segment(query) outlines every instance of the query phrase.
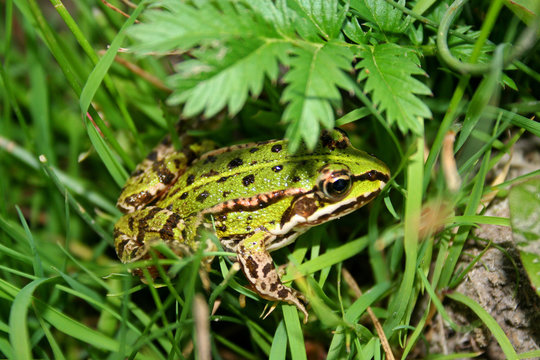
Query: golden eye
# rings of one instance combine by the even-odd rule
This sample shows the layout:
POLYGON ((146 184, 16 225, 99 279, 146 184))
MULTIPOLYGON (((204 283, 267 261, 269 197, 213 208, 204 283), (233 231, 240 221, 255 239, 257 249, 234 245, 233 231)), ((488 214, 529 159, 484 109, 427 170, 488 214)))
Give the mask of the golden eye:
POLYGON ((339 164, 327 167, 321 174, 319 182, 319 188, 325 196, 331 200, 335 201, 339 200, 348 194, 351 189, 352 181, 350 174, 350 170, 345 165, 339 164))
POLYGON ((342 195, 344 193, 349 189, 351 184, 350 179, 345 179, 341 178, 339 179, 338 179, 333 182, 327 184, 327 190, 328 194, 338 195, 342 195))

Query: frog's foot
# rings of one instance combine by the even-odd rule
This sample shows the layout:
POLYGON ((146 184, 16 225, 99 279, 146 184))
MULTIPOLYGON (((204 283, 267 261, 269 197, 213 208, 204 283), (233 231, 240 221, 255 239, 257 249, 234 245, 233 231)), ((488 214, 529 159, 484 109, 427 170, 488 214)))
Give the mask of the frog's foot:
POLYGON ((265 310, 268 308, 268 304, 263 311, 260 316, 263 320, 267 318, 276 308, 278 304, 277 302, 274 302, 267 311, 265 310), (266 315, 265 313, 266 312, 266 315))
POLYGON ((164 241, 177 255, 182 256, 190 251, 189 247, 183 243, 183 231, 185 228, 184 222, 179 215, 167 209, 154 206, 150 206, 133 213, 124 215, 115 225, 114 233, 115 247, 118 256, 123 263, 127 263, 151 258, 149 252, 150 246, 158 241, 164 241))
MULTIPOLYGON (((305 307, 307 300, 303 294, 293 289, 282 284, 270 255, 263 247, 264 241, 260 242, 252 238, 247 239, 239 246, 237 251, 238 259, 248 280, 257 293, 263 298, 273 301, 282 301, 296 306, 304 315, 304 324, 308 319, 308 314, 305 307)), ((265 235, 256 236, 261 233, 261 231, 253 236, 260 238, 265 235)))

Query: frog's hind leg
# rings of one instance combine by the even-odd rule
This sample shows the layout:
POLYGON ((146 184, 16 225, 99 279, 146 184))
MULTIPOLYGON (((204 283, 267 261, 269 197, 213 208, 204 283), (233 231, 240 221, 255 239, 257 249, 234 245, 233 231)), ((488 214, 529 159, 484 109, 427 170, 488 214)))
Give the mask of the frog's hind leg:
POLYGON ((169 135, 164 140, 153 149, 141 163, 139 163, 124 186, 117 202, 117 207, 125 213, 131 213, 147 205, 157 198, 182 175, 193 160, 205 152, 212 150, 215 146, 210 142, 204 142, 200 144, 186 144, 181 151, 177 151, 172 144, 169 135))
POLYGON ((271 256, 264 246, 266 240, 270 235, 262 230, 243 240, 238 246, 237 251, 238 259, 248 280, 259 295, 268 300, 279 301, 283 301, 296 306, 304 315, 304 323, 306 323, 308 318, 308 314, 305 308, 306 298, 299 292, 282 284, 281 280, 275 267, 271 256))
MULTIPOLYGON (((179 257, 191 253, 191 249, 184 242, 184 234, 185 226, 184 222, 179 215, 167 209, 154 206, 150 206, 133 213, 127 214, 121 217, 115 225, 114 234, 115 248, 118 256, 123 263, 128 263, 152 258, 149 252, 151 246, 157 242, 162 241, 172 249, 179 257)), ((157 274, 157 269, 151 267, 150 272, 154 278, 157 274)), ((135 273, 142 275, 140 270, 135 273)))

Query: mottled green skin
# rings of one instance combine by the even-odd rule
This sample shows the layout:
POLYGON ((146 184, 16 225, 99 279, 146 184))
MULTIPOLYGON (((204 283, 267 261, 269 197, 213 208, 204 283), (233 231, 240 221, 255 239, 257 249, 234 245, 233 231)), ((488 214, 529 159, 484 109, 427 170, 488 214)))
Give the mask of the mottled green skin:
MULTIPOLYGON (((390 172, 383 162, 351 146, 344 132, 336 130, 324 133, 313 153, 302 147, 296 154, 289 154, 286 141, 274 141, 234 146, 209 152, 192 160, 174 151, 162 150, 166 155, 160 164, 174 164, 167 168, 179 178, 155 192, 156 183, 146 187, 140 177, 157 178, 152 169, 140 176, 141 170, 124 190, 119 200, 119 207, 132 212, 120 219, 115 228, 116 251, 124 263, 147 257, 147 247, 153 240, 163 240, 181 256, 198 246, 197 230, 203 225, 208 227, 213 217, 217 237, 226 249, 235 252, 247 278, 259 294, 266 299, 286 301, 297 306, 308 318, 303 304, 305 300, 301 294, 281 284, 269 252, 288 244, 308 228, 354 211, 376 196, 388 180, 390 172), (159 193, 151 206, 147 206, 149 196, 140 196, 141 204, 135 193, 159 193), (130 206, 125 206, 126 193, 130 198, 130 206), (175 163, 167 160, 171 156, 179 158, 175 163), (344 192, 332 194, 336 188, 344 192), (338 186, 334 182, 339 179, 343 180, 338 186)), ((169 181, 171 176, 161 176, 169 181)), ((151 165, 154 170, 160 166, 151 165)))

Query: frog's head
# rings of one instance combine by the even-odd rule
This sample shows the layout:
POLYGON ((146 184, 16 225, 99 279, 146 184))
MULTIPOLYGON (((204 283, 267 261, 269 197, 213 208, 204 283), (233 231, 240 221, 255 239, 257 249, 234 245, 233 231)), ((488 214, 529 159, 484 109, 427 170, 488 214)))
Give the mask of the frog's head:
POLYGON ((353 147, 343 130, 336 129, 322 134, 320 142, 314 153, 314 157, 318 158, 317 167, 312 170, 312 188, 296 196, 281 220, 283 233, 289 231, 293 228, 307 228, 350 213, 366 204, 380 193, 390 178, 390 170, 383 162, 368 154, 353 147))

